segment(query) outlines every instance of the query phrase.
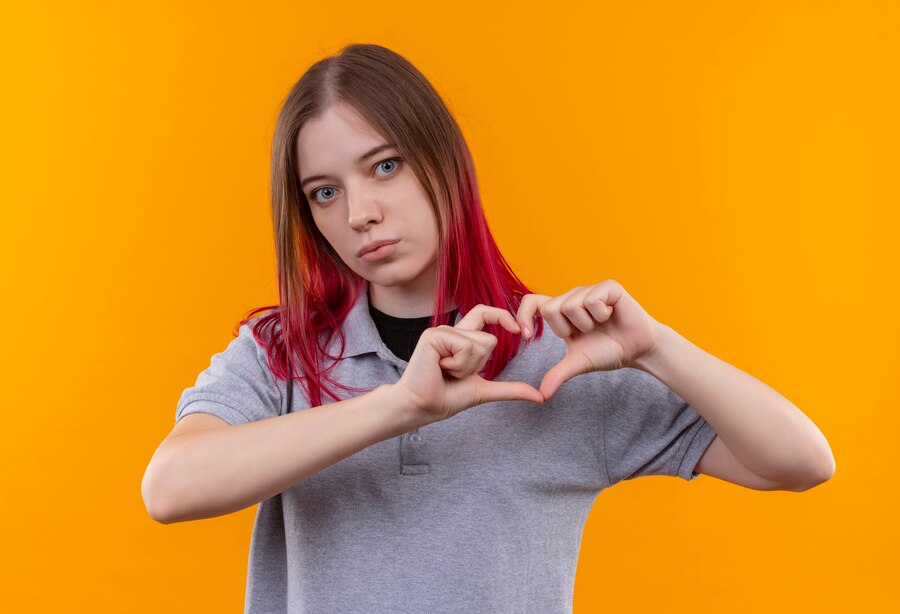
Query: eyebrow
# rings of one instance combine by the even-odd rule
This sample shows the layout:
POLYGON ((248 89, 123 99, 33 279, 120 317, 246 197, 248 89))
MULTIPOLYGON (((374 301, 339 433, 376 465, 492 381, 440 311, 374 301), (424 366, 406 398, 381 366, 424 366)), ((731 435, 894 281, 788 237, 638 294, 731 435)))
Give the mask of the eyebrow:
MULTIPOLYGON (((376 146, 371 149, 358 158, 357 164, 360 164, 370 157, 387 149, 395 149, 394 145, 387 143, 383 143, 376 146)), ((301 190, 303 189, 305 185, 313 181, 330 178, 326 175, 319 174, 310 176, 302 180, 300 184, 301 190)))

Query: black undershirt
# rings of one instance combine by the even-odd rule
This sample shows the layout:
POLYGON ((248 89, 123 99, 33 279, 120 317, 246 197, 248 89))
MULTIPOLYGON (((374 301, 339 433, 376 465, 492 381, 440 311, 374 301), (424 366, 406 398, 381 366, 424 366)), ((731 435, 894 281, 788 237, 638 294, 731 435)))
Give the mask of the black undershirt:
MULTIPOLYGON (((431 316, 427 316, 415 318, 400 318, 389 315, 374 308, 370 301, 369 306, 369 312, 383 341, 395 356, 407 362, 410 358, 423 331, 430 327, 431 316)), ((455 309, 446 314, 445 322, 451 327, 455 321, 457 310, 455 309)))

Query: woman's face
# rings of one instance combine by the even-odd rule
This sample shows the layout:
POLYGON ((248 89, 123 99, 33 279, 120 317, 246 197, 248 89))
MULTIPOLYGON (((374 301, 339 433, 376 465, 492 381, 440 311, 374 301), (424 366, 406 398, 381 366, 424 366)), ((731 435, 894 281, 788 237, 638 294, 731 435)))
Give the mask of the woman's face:
POLYGON ((321 233, 349 268, 369 281, 373 297, 378 293, 381 305, 374 303, 376 307, 390 309, 389 313, 402 317, 405 310, 426 311, 433 299, 439 246, 437 220, 427 196, 413 171, 394 148, 346 103, 339 102, 328 107, 322 115, 305 123, 297 137, 297 156, 302 189, 309 203, 313 220, 321 233), (392 240, 395 244, 362 257, 358 252, 371 241, 392 240))

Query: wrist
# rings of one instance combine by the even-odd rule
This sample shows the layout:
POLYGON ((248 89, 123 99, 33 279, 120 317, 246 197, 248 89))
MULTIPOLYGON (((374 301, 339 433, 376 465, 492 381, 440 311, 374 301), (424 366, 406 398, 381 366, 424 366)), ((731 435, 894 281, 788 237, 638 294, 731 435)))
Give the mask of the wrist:
POLYGON ((667 350, 672 342, 672 338, 675 334, 674 329, 664 324, 658 322, 654 342, 649 349, 633 361, 634 368, 639 369, 651 374, 655 374, 659 366, 663 362, 667 350))
POLYGON ((425 426, 433 421, 427 412, 423 411, 411 394, 404 388, 396 384, 384 384, 378 388, 383 394, 387 403, 396 408, 399 413, 401 421, 407 432, 425 426))

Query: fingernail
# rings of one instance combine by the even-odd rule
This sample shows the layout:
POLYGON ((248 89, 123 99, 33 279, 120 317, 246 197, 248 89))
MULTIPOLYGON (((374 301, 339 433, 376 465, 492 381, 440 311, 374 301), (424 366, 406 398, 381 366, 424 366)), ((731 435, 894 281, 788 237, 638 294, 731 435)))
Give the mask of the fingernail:
POLYGON ((529 338, 531 334, 531 332, 530 328, 526 327, 524 329, 524 334, 525 338, 529 338))

